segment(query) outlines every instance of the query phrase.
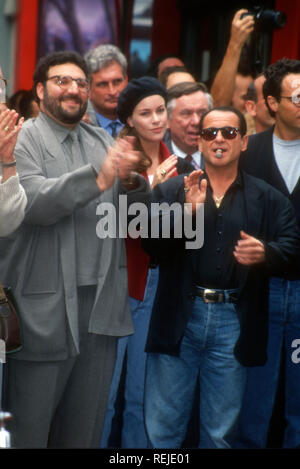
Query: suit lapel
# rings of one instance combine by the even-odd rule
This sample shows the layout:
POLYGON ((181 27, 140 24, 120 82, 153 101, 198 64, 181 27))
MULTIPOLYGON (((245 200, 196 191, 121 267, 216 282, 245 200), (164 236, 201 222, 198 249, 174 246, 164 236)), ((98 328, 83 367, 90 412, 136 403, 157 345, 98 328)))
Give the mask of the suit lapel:
MULTIPOLYGON (((246 226, 244 231, 251 236, 258 237, 261 231, 261 227, 263 222, 264 212, 262 208, 262 193, 257 186, 254 187, 251 182, 251 175, 250 178, 247 174, 243 173, 244 189, 244 202, 246 214, 246 226)), ((240 281, 240 286, 242 289, 246 282, 250 267, 246 267, 241 270, 240 281)))
POLYGON ((42 164, 47 176, 51 177, 58 176, 67 172, 68 172, 68 169, 66 161, 66 157, 63 151, 62 147, 53 130, 44 117, 41 114, 36 120, 36 126, 39 131, 40 136, 45 152, 42 153, 43 159, 42 164), (53 174, 52 169, 54 169, 57 174, 53 174))

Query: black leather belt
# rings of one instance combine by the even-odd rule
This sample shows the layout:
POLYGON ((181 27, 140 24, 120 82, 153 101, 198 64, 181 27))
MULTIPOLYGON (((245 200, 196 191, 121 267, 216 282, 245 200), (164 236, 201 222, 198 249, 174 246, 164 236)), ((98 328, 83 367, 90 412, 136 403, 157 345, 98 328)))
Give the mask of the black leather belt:
POLYGON ((236 303, 238 298, 238 289, 233 289, 229 290, 209 289, 205 288, 195 285, 193 288, 193 294, 202 298, 205 303, 218 303, 223 302, 236 303))

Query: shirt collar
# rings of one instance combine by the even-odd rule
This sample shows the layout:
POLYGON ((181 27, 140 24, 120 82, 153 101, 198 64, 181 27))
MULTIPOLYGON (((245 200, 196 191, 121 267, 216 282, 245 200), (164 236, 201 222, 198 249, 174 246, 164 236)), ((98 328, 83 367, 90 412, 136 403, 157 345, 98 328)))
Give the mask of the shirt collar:
MULTIPOLYGON (((173 148, 173 150, 177 157, 178 156, 182 158, 185 158, 187 155, 187 153, 182 150, 175 144, 173 140, 171 140, 172 150, 173 148)), ((193 157, 196 157, 201 155, 201 152, 198 150, 190 155, 193 157)))
MULTIPOLYGON (((174 142, 175 141, 171 140, 171 144, 173 152, 175 155, 181 158, 185 158, 187 155, 187 153, 182 151, 174 142)), ((191 154, 191 156, 198 166, 200 167, 201 159, 201 153, 198 149, 197 151, 191 154)))
POLYGON ((71 130, 68 128, 60 124, 52 118, 42 111, 40 111, 42 119, 43 118, 44 118, 54 132, 59 142, 59 143, 63 143, 68 136, 73 133, 77 133, 77 134, 79 138, 80 132, 80 128, 79 124, 71 130))
MULTIPOLYGON (((236 178, 233 182, 230 187, 230 189, 233 188, 238 187, 243 188, 244 186, 243 175, 241 170, 238 170, 238 173, 236 178)), ((208 186, 211 188, 210 182, 208 176, 205 171, 204 172, 200 178, 201 179, 206 178, 208 182, 208 186)), ((228 187, 227 192, 229 189, 228 187)))
POLYGON ((119 119, 112 120, 107 118, 100 114, 96 111, 95 111, 98 122, 103 129, 107 130, 112 122, 116 122, 120 125, 118 126, 123 126, 123 125, 119 119))

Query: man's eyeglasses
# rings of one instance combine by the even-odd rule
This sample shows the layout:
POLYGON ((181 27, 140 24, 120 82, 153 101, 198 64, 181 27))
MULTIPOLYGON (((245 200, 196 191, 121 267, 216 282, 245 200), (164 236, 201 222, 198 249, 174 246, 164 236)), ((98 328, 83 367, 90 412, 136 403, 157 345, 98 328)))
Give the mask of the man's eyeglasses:
POLYGON ((79 89, 83 91, 88 91, 90 86, 89 82, 87 79, 81 78, 74 78, 70 76, 61 76, 58 75, 50 77, 46 80, 53 80, 61 89, 65 90, 69 88, 72 84, 74 80, 75 81, 79 89))
POLYGON ((219 130, 221 133, 223 138, 227 140, 230 140, 235 138, 239 132, 239 128, 228 126, 224 126, 226 127, 218 128, 212 127, 203 129, 200 133, 200 135, 203 139, 207 141, 211 141, 215 139, 219 130))
POLYGON ((300 107, 300 95, 295 95, 291 96, 279 96, 282 98, 287 99, 291 102, 298 107, 300 107))

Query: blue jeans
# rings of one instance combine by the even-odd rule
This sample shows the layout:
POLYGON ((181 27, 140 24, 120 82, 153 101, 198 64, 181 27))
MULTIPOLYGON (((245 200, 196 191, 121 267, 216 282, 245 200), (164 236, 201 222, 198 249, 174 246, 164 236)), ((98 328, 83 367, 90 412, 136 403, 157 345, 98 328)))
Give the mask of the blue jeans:
POLYGON ((270 421, 274 405, 279 377, 282 349, 285 348, 285 429, 283 447, 288 448, 293 448, 300 444, 300 363, 292 362, 292 355, 295 350, 292 346, 293 341, 300 338, 300 281, 290 281, 278 278, 270 278, 269 307, 269 316, 268 360, 264 366, 249 368, 247 375, 247 381, 238 434, 238 439, 235 446, 239 448, 262 448, 266 447, 270 421))
POLYGON ((122 417, 121 444, 121 448, 147 448, 148 442, 144 425, 144 389, 146 354, 144 351, 152 309, 157 287, 158 279, 158 268, 154 269, 149 269, 148 274, 146 287, 143 302, 130 297, 130 305, 135 331, 133 335, 121 338, 118 342, 118 349, 117 360, 111 386, 108 407, 100 445, 103 449, 108 446, 111 429, 112 421, 115 411, 115 406, 126 350, 127 352, 125 385, 124 394, 125 402, 122 417))
POLYGON ((199 448, 227 448, 231 447, 235 432, 236 424, 240 410, 246 375, 246 369, 238 363, 233 354, 233 350, 240 333, 240 325, 236 314, 235 307, 232 303, 204 303, 201 298, 196 297, 192 312, 182 340, 179 357, 154 353, 148 354, 146 370, 145 397, 145 423, 149 439, 153 448, 180 448, 184 440, 193 403, 196 384, 199 376, 200 392, 200 437, 199 448))

